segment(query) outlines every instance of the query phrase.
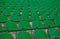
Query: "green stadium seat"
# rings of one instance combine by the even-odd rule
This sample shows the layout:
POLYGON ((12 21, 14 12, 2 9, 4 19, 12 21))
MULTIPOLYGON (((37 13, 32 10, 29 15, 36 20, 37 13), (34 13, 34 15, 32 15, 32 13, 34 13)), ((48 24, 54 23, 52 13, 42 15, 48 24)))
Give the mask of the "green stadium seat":
POLYGON ((50 19, 56 19, 56 15, 54 14, 50 14, 50 19))
POLYGON ((51 38, 60 39, 60 31, 59 30, 54 28, 50 28, 48 31, 49 35, 51 38))
POLYGON ((59 27, 60 25, 60 20, 58 19, 56 19, 54 20, 55 26, 59 27))
POLYGON ((30 19, 28 14, 22 14, 21 16, 21 20, 24 20, 27 21, 25 20, 29 21, 30 19))
POLYGON ((54 22, 53 24, 51 20, 44 20, 44 25, 47 27, 55 27, 54 24, 54 22))
MULTIPOLYGON (((21 9, 20 5, 18 5, 15 7, 15 11, 19 11, 20 13, 20 7, 21 9)), ((19 13, 18 13, 19 15, 21 14, 19 13)))
POLYGON ((43 24, 39 21, 32 21, 32 27, 36 29, 37 28, 44 28, 43 24))
POLYGON ((14 15, 18 15, 19 17, 20 13, 20 10, 18 9, 14 10, 13 13, 14 15))
POLYGON ((45 31, 43 30, 36 30, 32 33, 34 34, 34 39, 49 39, 49 38, 45 31))
POLYGON ((0 17, 0 22, 7 22, 8 18, 7 20, 7 17, 1 14, 0 17))
POLYGON ((4 32, 0 33, 0 39, 14 39, 12 35, 13 34, 11 34, 7 32, 4 32))
POLYGON ((48 17, 46 14, 42 14, 41 16, 41 20, 45 20, 49 18, 48 17))
POLYGON ((30 12, 33 13, 35 12, 36 14, 36 11, 33 6, 33 5, 30 4, 30 12))
POLYGON ((32 39, 32 37, 29 32, 25 32, 22 31, 18 32, 17 31, 16 38, 17 39, 32 39))
POLYGON ((20 21, 19 26, 20 24, 20 30, 26 30, 31 29, 31 27, 28 21, 20 21))
POLYGON ((44 13, 42 9, 41 11, 41 9, 37 7, 39 12, 39 15, 42 15, 44 13))
POLYGON ((38 3, 36 3, 37 1, 35 3, 37 9, 39 13, 39 15, 42 15, 44 13, 42 9, 40 7, 38 3))
POLYGON ((38 14, 34 13, 36 14, 32 13, 31 17, 32 15, 32 20, 40 20, 40 16, 39 18, 38 14))
POLYGON ((11 31, 19 30, 18 29, 18 27, 15 22, 9 21, 5 23, 5 26, 6 30, 11 31))
POLYGON ((16 22, 20 21, 20 20, 19 16, 15 15, 10 15, 10 20, 16 22))
POLYGON ((3 11, 3 15, 8 16, 12 15, 11 14, 11 10, 12 11, 11 7, 9 8, 7 8, 7 9, 3 11))
POLYGON ((22 11, 21 20, 24 20, 27 21, 31 19, 29 18, 29 12, 28 12, 28 9, 26 9, 26 6, 25 9, 22 11), (26 9, 26 10, 25 9, 26 9))

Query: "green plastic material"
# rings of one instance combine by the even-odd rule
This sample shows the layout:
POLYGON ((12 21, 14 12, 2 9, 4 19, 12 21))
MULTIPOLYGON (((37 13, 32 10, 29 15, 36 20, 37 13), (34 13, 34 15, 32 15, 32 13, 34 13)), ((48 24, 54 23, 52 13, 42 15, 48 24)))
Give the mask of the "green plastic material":
POLYGON ((11 15, 10 18, 11 21, 15 21, 16 22, 20 21, 20 20, 19 16, 15 15, 11 15))
POLYGON ((8 20, 7 17, 1 14, 0 17, 0 22, 6 22, 8 20))
POLYGON ((10 0, 10 1, 9 0, 2 0, 2 1, 0 1, 0 23, 3 23, 4 22, 4 24, 6 24, 3 29, 6 28, 8 31, 11 30, 12 31, 12 30, 18 30, 17 28, 19 28, 20 30, 28 30, 28 29, 31 30, 31 29, 37 29, 37 28, 41 28, 41 29, 44 28, 45 29, 46 28, 60 27, 60 0, 10 0), (8 21, 15 22, 10 24, 10 22, 8 21), (32 27, 29 22, 32 22, 32 27), (40 21, 44 21, 44 23, 42 23, 40 21), (54 21, 53 23, 51 22, 52 20, 54 21), (8 28, 5 26, 8 25, 8 28), (17 27, 16 24, 19 26, 17 27), (9 22, 9 23, 6 23, 6 22, 9 22), (42 24, 44 24, 43 26, 42 24), (18 24, 17 23, 18 23, 18 24))
POLYGON ((9 21, 5 23, 5 28, 9 31, 18 30, 18 28, 15 22, 14 22, 9 21))
POLYGON ((17 32, 16 37, 16 39, 32 39, 32 37, 29 32, 24 32, 20 31, 22 32, 17 32))
POLYGON ((50 14, 50 19, 56 19, 56 15, 54 14, 50 14))
POLYGON ((32 27, 35 28, 44 28, 44 27, 40 21, 32 21, 32 27))
POLYGON ((45 20, 49 18, 48 17, 46 14, 42 14, 41 16, 41 20, 45 20))
POLYGON ((18 15, 19 17, 20 13, 20 12, 18 8, 17 9, 13 11, 14 16, 15 15, 18 15))
POLYGON ((28 29, 26 30, 31 29, 31 27, 28 21, 20 21, 19 26, 20 24, 20 30, 25 30, 28 29))
POLYGON ((53 24, 51 20, 44 20, 44 25, 47 27, 55 27, 54 24, 54 22, 53 24))
POLYGON ((50 37, 53 38, 60 39, 60 31, 59 30, 54 28, 50 28, 48 31, 50 37))
POLYGON ((26 21, 30 20, 29 15, 27 9, 25 12, 25 9, 22 13, 21 18, 21 20, 26 21))
POLYGON ((7 8, 7 9, 3 11, 3 15, 8 16, 12 15, 11 14, 11 10, 12 11, 11 7, 9 8, 7 8))
POLYGON ((37 39, 48 39, 49 38, 45 31, 43 30, 35 30, 33 34, 34 34, 34 38, 37 39))
POLYGON ((12 35, 13 34, 11 34, 7 32, 4 32, 0 33, 0 39, 14 39, 12 35))
POLYGON ((59 27, 60 25, 60 20, 59 19, 55 19, 54 22, 55 22, 55 26, 59 27))
POLYGON ((38 13, 37 15, 35 11, 34 14, 32 11, 32 20, 40 20, 39 15, 38 17, 38 13))
POLYGON ((2 25, 0 23, 0 31, 2 31, 2 25))

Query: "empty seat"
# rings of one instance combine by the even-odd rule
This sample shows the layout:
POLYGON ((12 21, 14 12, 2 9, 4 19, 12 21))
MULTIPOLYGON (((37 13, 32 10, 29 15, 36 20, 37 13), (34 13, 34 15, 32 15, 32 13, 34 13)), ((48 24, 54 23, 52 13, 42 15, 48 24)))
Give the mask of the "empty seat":
MULTIPOLYGON (((22 11, 19 9, 21 8, 20 5, 18 5, 15 7, 15 11, 20 11, 18 12, 22 11)), ((20 13, 17 14, 20 15, 20 13)), ((18 4, 20 4, 19 2, 18 4)))
POLYGON ((42 9, 40 8, 38 8, 39 7, 41 6, 38 5, 37 8, 38 9, 39 13, 39 15, 42 15, 44 13, 42 9))
POLYGON ((49 36, 52 38, 60 39, 60 31, 59 30, 54 28, 51 28, 47 31, 49 32, 49 36))
POLYGON ((1 14, 0 17, 0 22, 6 22, 8 20, 7 17, 1 14))
POLYGON ((18 21, 16 22, 20 21, 20 20, 19 16, 15 15, 11 15, 10 18, 10 20, 15 22, 18 21))
POLYGON ((12 35, 13 34, 11 34, 7 32, 4 32, 0 33, 0 39, 14 39, 12 35))
POLYGON ((20 13, 19 9, 17 9, 13 11, 14 16, 15 15, 18 15, 19 17, 20 13))
POLYGON ((31 28, 31 27, 28 21, 20 21, 19 26, 20 24, 20 30, 32 29, 31 28))
POLYGON ((32 37, 29 32, 25 32, 22 31, 18 32, 17 31, 16 38, 17 39, 32 39, 32 37))
POLYGON ((32 15, 31 14, 32 18, 30 19, 35 20, 40 20, 40 16, 39 18, 38 13, 37 15, 35 11, 34 13, 31 13, 32 15))
POLYGON ((31 13, 34 12, 36 12, 33 6, 33 5, 30 4, 30 9, 31 13))
MULTIPOLYGON (((56 6, 54 12, 53 13, 57 15, 58 13, 59 15, 60 10, 59 12, 59 8, 60 6, 56 6)), ((56 1, 56 3, 57 3, 57 2, 56 1)))
MULTIPOLYGON (((11 7, 9 8, 7 8, 7 9, 3 11, 3 15, 8 16, 12 15, 11 14, 11 10, 12 11, 11 7)), ((6 8, 6 7, 5 6, 5 8, 6 8)))
POLYGON ((41 20, 45 20, 48 19, 48 15, 44 14, 41 14, 41 20))
POLYGON ((5 23, 5 28, 9 31, 18 30, 18 28, 15 22, 9 21, 5 23))
POLYGON ((55 27, 54 24, 54 22, 53 24, 51 20, 44 20, 44 25, 47 27, 55 27))
POLYGON ((28 12, 23 12, 21 16, 21 20, 29 21, 30 20, 28 12), (25 13, 26 13, 26 14, 25 15, 25 13))
POLYGON ((42 25, 41 21, 32 21, 32 27, 35 28, 44 28, 43 23, 42 25))
POLYGON ((56 19, 56 15, 54 14, 50 14, 50 19, 56 19))
POLYGON ((33 34, 34 34, 34 39, 49 39, 49 38, 45 31, 43 30, 35 30, 33 34))
POLYGON ((60 26, 60 20, 59 19, 55 19, 54 22, 56 27, 57 25, 57 27, 60 26))

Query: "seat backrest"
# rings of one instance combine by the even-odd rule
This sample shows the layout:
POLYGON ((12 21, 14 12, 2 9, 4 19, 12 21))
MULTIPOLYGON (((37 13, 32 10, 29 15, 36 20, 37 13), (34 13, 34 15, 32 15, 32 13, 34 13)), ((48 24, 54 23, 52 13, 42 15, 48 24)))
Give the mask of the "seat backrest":
POLYGON ((12 35, 13 34, 11 34, 7 32, 2 32, 4 33, 0 33, 0 39, 14 39, 12 35))
POLYGON ((32 37, 29 32, 24 32, 20 31, 22 32, 17 32, 16 37, 16 39, 32 39, 32 37))

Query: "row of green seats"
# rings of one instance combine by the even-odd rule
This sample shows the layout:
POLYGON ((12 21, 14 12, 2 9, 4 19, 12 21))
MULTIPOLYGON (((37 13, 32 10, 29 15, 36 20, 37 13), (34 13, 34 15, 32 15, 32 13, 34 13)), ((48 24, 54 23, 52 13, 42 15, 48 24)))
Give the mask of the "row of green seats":
MULTIPOLYGON (((60 39, 60 31, 58 29, 52 28, 48 30, 48 34, 43 30, 35 30, 33 31, 34 39, 60 39)), ((16 35, 16 39, 32 39, 33 38, 31 34, 29 32, 23 31, 19 31, 21 32, 17 32, 16 35)), ((13 35, 8 32, 4 32, 0 33, 0 39, 14 39, 13 35)))
MULTIPOLYGON (((15 15, 13 14, 9 16, 10 18, 11 21, 18 21, 22 20, 29 21, 33 21, 37 20, 35 21, 44 20, 50 20, 54 19, 55 20, 59 20, 60 18, 60 13, 57 18, 56 15, 52 14, 50 15, 50 19, 46 14, 42 14, 40 17, 36 14, 32 13, 32 16, 30 18, 29 15, 26 11, 27 14, 23 14, 20 16, 15 15), (13 18, 12 19, 12 17, 13 17, 13 18)), ((2 13, 0 16, 0 22, 5 22, 9 19, 7 18, 8 16, 4 16, 2 13)), ((24 11, 23 13, 25 13, 24 11)))
POLYGON ((12 3, 6 2, 5 1, 0 4, 1 7, 4 8, 10 7, 13 8, 15 6, 21 6, 24 2, 24 0, 21 1, 17 3, 13 1, 12 3))
POLYGON ((47 0, 47 1, 42 0, 44 1, 40 0, 39 1, 37 0, 31 0, 32 3, 30 4, 34 4, 33 5, 39 12, 41 14, 45 13, 46 14, 50 14, 54 13, 55 14, 59 13, 59 9, 60 7, 57 5, 59 5, 59 1, 57 4, 57 1, 55 5, 55 1, 53 4, 53 1, 51 0, 51 2, 47 0), (52 6, 51 4, 52 2, 52 6), (46 3, 47 3, 47 4, 46 5, 46 3), (54 5, 54 8, 53 6, 54 5))
MULTIPOLYGON (((34 13, 37 13, 37 12, 35 12, 35 9, 32 8, 36 6, 36 7, 39 13, 41 14, 45 13, 45 14, 51 14, 52 12, 54 14, 56 13, 56 14, 59 13, 59 9, 60 7, 57 5, 55 7, 52 6, 52 8, 50 7, 49 8, 46 6, 46 8, 51 9, 51 10, 44 9, 43 11, 42 9, 45 8, 45 7, 43 7, 44 6, 46 5, 44 3, 47 1, 41 1, 41 4, 44 4, 44 5, 39 5, 40 4, 39 1, 37 0, 38 3, 35 3, 36 2, 36 0, 32 0, 31 1, 29 0, 29 5, 32 5, 32 7, 31 7, 32 9, 31 10, 33 10, 32 14, 34 12, 34 13), (41 8, 42 6, 43 8, 41 8), (34 3, 34 5, 33 4, 34 3), (34 5, 36 5, 34 6, 34 5), (51 11, 51 10, 53 10, 51 11), (38 3, 39 3, 39 4, 38 3)), ((11 10, 14 14, 19 15, 19 11, 21 11, 21 9, 20 8, 24 5, 25 8, 27 8, 27 7, 25 7, 25 6, 29 6, 27 5, 28 4, 28 1, 26 0, 26 2, 24 2, 24 0, 20 1, 18 5, 15 4, 14 2, 11 6, 9 3, 6 3, 7 4, 2 6, 2 4, 0 6, 2 6, 2 8, 0 8, 0 12, 2 9, 4 15, 10 15, 11 10), (16 7, 17 10, 15 10, 13 8, 16 7), (7 8, 5 11, 4 8, 7 8), (7 8, 7 6, 11 8, 7 8), (22 2, 20 3, 20 2, 22 2), (7 12, 8 11, 8 12, 7 12)), ((24 9, 25 11, 26 9, 24 9)), ((59 2, 58 2, 59 3, 59 2)))
MULTIPOLYGON (((35 18, 35 16, 39 18, 39 16, 41 16, 41 18, 40 18, 42 21, 43 19, 60 19, 60 14, 53 14, 53 13, 48 15, 44 13, 44 14, 40 14, 38 15, 38 13, 34 9, 33 12, 31 12, 31 14, 29 14, 30 12, 28 11, 28 9, 26 10, 26 8, 24 10, 22 10, 22 14, 25 14, 26 16, 28 15, 29 18, 29 15, 31 15, 32 16, 32 18, 35 18), (25 12, 24 10, 26 10, 25 12), (28 14, 26 15, 26 14, 28 14), (36 15, 34 16, 34 15, 36 15), (49 18, 48 17, 49 16, 49 18), (42 18, 42 19, 41 18, 42 18)), ((8 10, 8 9, 2 12, 3 15, 5 15, 5 16, 16 15, 18 16, 22 15, 20 14, 20 9, 17 9, 12 11, 12 10, 8 10)), ((24 15, 21 16, 22 18, 24 15)), ((30 8, 33 9, 33 8, 30 8)), ((20 8, 20 7, 19 7, 20 8)), ((32 11, 32 10, 31 10, 32 11)))
MULTIPOLYGON (((46 21, 41 22, 43 21, 32 21, 32 25, 31 26, 30 22, 26 21, 22 21, 18 22, 18 26, 16 23, 17 22, 9 21, 5 22, 3 30, 4 28, 6 32, 6 30, 10 31, 23 30, 29 30, 33 29, 37 29, 41 28, 39 29, 47 28, 60 27, 60 20, 54 20, 54 23, 51 22, 51 20, 44 20, 46 21)), ((2 30, 2 26, 0 26, 1 29, 0 29, 2 32, 1 28, 2 30)))
MULTIPOLYGON (((21 7, 22 8, 22 6, 25 4, 23 3, 24 1, 21 1, 21 3, 19 5, 16 6, 16 5, 13 4, 13 5, 8 6, 8 5, 6 6, 6 5, 3 6, 2 5, 0 5, 2 7, 0 8, 0 12, 2 12, 3 15, 5 15, 5 16, 10 16, 12 12, 14 15, 20 15, 20 11, 22 11, 21 7), (13 5, 14 5, 14 6, 13 5)), ((7 3, 8 4, 8 3, 7 3)))

